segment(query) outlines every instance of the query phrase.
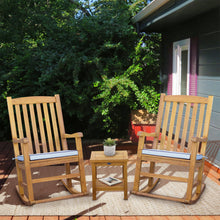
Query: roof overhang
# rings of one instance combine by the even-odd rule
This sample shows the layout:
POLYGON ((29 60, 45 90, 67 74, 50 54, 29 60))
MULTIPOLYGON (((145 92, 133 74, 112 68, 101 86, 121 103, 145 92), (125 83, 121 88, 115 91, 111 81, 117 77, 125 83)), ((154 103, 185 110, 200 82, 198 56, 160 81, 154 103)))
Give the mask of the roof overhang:
POLYGON ((160 32, 176 24, 179 24, 184 22, 211 10, 220 7, 220 0, 153 0, 152 2, 140 11, 137 15, 133 17, 132 22, 138 24, 140 31, 156 31, 160 32))

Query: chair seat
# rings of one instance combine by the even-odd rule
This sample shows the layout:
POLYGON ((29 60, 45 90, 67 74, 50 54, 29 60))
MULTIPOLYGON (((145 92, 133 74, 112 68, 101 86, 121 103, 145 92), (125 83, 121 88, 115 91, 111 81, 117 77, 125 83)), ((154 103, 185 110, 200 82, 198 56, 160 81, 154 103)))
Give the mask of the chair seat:
MULTIPOLYGON (((156 156, 166 157, 173 158, 181 159, 185 159, 189 160, 191 155, 190 153, 186 153, 180 152, 169 151, 153 149, 143 149, 142 152, 142 154, 156 156)), ((201 154, 197 154, 196 159, 197 160, 201 160, 203 157, 203 155, 201 154)))
MULTIPOLYGON (((65 150, 63 151, 59 151, 43 153, 34 154, 30 154, 30 159, 31 161, 38 160, 48 159, 57 158, 71 156, 76 156, 78 155, 78 151, 76 150, 65 150)), ((24 159, 23 155, 19 155, 18 157, 17 155, 17 159, 20 161, 24 161, 24 159)))

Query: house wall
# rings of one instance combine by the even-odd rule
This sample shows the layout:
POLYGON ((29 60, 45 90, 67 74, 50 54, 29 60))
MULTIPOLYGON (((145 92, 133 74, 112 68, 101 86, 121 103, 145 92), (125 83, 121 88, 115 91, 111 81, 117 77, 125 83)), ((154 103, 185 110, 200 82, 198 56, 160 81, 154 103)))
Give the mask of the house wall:
MULTIPOLYGON (((199 48, 198 79, 198 95, 203 96, 214 95, 214 102, 212 114, 211 129, 210 133, 209 138, 213 140, 217 140, 220 139, 220 26, 218 30, 214 30, 216 31, 201 34, 199 38, 199 48)), ((220 17, 217 19, 220 20, 220 17)))
POLYGON ((172 42, 184 39, 194 37, 198 37, 198 68, 197 95, 206 97, 209 95, 213 95, 214 99, 212 115, 210 125, 209 135, 209 139, 210 143, 215 143, 215 150, 210 150, 214 145, 212 144, 208 145, 207 150, 212 152, 216 156, 209 156, 212 158, 212 162, 219 166, 220 166, 220 8, 211 11, 193 19, 187 22, 171 28, 162 33, 163 39, 161 56, 162 54, 162 64, 161 62, 162 70, 163 88, 166 93, 167 91, 167 87, 168 75, 171 71, 170 58, 171 58, 170 53, 172 53, 172 42))

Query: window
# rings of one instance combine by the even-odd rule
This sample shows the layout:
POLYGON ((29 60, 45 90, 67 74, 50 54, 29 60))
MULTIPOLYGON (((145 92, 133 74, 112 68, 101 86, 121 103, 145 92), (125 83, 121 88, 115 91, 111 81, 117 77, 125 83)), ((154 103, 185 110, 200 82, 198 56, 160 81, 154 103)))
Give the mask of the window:
POLYGON ((190 39, 186 39, 184 40, 178 41, 173 43, 173 57, 172 76, 172 94, 175 95, 189 95, 190 93, 190 87, 189 83, 190 79, 190 39))
POLYGON ((173 42, 170 46, 168 52, 169 55, 168 60, 168 75, 167 94, 170 95, 178 95, 183 94, 196 96, 197 94, 197 84, 198 62, 198 39, 195 35, 195 37, 190 38, 179 41, 173 42))

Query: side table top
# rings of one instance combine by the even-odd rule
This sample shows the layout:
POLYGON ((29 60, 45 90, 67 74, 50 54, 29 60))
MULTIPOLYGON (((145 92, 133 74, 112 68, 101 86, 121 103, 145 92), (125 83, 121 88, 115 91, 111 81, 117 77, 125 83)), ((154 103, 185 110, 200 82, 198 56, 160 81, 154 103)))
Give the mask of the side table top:
POLYGON ((116 149, 116 154, 113 156, 106 156, 104 155, 104 151, 92 151, 90 159, 91 162, 107 162, 112 161, 110 162, 123 161, 127 161, 128 159, 128 155, 127 151, 117 151, 116 149))

